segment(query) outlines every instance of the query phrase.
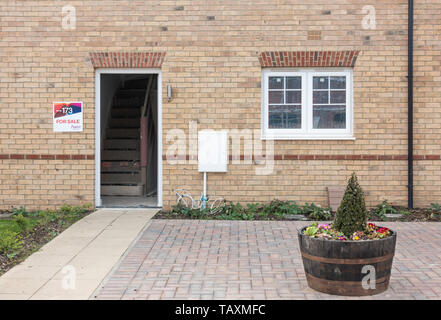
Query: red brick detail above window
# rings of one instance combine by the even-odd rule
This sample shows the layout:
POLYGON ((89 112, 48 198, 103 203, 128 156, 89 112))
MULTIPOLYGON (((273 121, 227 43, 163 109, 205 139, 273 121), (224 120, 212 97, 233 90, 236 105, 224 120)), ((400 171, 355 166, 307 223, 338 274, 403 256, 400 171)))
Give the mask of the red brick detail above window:
POLYGON ((354 67, 360 51, 269 51, 265 52, 261 52, 259 56, 259 60, 262 67, 337 67, 354 67))
POLYGON ((90 52, 89 55, 92 64, 94 68, 161 68, 166 52, 90 52))

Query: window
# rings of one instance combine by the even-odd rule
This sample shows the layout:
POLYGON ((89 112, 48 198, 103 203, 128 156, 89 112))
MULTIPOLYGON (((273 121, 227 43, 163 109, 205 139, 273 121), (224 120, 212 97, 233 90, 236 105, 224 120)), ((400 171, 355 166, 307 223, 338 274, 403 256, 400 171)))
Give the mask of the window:
POLYGON ((352 134, 352 70, 346 69, 333 70, 307 69, 292 71, 269 70, 265 69, 263 73, 262 86, 263 91, 262 116, 262 139, 353 139, 352 134))

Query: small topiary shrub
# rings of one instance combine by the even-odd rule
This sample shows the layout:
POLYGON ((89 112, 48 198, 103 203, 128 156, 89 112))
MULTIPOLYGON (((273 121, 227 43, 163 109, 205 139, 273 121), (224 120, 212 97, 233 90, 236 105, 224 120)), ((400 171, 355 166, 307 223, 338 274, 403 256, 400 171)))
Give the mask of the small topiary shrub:
POLYGON ((338 209, 332 226, 338 231, 343 233, 348 237, 352 235, 354 232, 361 231, 365 231, 367 228, 368 212, 365 205, 364 194, 357 180, 355 173, 352 173, 352 175, 348 182, 343 199, 338 209))

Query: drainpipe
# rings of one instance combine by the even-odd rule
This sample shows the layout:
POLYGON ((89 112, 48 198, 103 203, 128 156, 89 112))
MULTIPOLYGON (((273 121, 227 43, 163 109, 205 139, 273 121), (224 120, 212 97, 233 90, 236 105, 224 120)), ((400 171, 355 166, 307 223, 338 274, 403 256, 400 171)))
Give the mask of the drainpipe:
POLYGON ((413 19, 414 11, 414 7, 413 0, 409 0, 408 3, 408 208, 411 209, 413 208, 413 27, 414 23, 413 19))

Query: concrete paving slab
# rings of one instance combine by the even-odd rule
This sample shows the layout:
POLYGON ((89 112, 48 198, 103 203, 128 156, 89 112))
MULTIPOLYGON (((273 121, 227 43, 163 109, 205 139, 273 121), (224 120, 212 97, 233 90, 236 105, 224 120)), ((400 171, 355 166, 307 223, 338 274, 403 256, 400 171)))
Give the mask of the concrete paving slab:
POLYGON ((74 224, 20 264, 11 269, 0 278, 0 299, 88 299, 105 277, 112 269, 133 241, 149 222, 159 209, 139 209, 135 210, 115 209, 110 210, 100 209, 74 224), (68 286, 75 282, 75 287, 68 286))

